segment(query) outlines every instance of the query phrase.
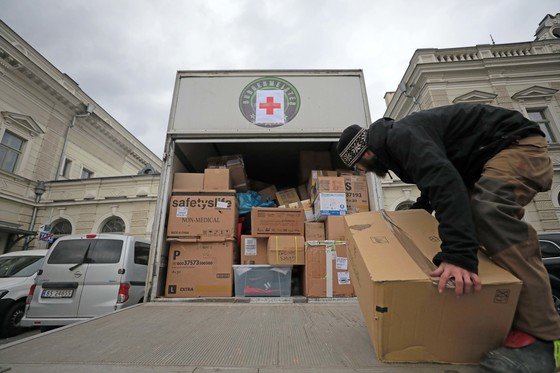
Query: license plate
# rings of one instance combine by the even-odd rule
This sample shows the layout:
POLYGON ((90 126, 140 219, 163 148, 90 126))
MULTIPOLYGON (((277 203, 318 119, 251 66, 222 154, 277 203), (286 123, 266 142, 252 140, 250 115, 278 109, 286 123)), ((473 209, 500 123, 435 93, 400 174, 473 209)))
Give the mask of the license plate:
POLYGON ((73 289, 43 289, 41 295, 42 298, 71 298, 73 295, 73 289))

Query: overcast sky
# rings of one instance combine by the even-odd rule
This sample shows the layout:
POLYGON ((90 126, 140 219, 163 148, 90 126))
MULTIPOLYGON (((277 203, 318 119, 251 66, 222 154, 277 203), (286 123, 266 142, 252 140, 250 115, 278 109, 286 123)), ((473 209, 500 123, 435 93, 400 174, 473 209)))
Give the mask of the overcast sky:
POLYGON ((421 48, 449 48, 491 43, 490 33, 497 44, 534 40, 535 29, 546 14, 555 14, 560 11, 559 0, 440 0, 291 0, 285 1, 151 0, 0 0, 0 18, 56 67, 74 79, 83 90, 157 155, 162 155, 176 70, 253 69, 363 69, 365 77, 372 119, 382 116, 385 110, 384 93, 395 90, 404 73, 415 50, 421 48))

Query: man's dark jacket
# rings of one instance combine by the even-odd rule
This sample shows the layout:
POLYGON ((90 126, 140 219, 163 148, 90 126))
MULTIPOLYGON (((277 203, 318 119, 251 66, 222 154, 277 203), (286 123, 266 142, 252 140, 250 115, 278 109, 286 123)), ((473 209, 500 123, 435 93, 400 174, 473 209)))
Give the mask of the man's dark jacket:
POLYGON ((368 145, 380 161, 397 175, 403 182, 416 184, 422 193, 415 206, 424 208, 430 212, 434 209, 439 223, 439 235, 442 240, 441 251, 432 259, 437 266, 443 261, 456 265, 475 273, 478 271, 478 261, 476 255, 479 245, 476 235, 470 207, 468 191, 480 177, 485 163, 500 151, 515 141, 533 134, 543 135, 537 124, 527 119, 518 112, 487 105, 455 104, 414 113, 398 121, 387 119, 381 119, 372 124, 368 131, 368 145))

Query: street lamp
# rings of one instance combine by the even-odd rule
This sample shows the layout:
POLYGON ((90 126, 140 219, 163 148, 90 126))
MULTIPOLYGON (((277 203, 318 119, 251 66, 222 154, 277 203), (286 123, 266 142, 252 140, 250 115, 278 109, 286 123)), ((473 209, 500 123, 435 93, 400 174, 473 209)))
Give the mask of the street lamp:
MULTIPOLYGON (((35 222, 38 208, 37 204, 39 203, 42 196, 45 192, 46 190, 46 186, 44 181, 38 181, 37 184, 34 189, 35 197, 35 204, 33 208, 32 216, 30 224, 28 230, 30 231, 33 229, 35 222)), ((29 240, 29 235, 27 235, 23 246, 23 250, 27 250, 28 248, 29 243, 30 239, 29 240)))

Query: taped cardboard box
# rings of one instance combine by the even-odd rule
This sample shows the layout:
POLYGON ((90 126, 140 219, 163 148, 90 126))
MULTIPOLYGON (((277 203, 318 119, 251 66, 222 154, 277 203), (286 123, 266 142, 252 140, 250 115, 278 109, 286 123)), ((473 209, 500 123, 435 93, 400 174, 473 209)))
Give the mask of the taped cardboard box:
POLYGON ((249 188, 248 181, 244 166, 242 155, 233 155, 229 156, 215 157, 208 158, 207 162, 208 168, 225 168, 229 169, 232 186, 237 192, 246 192, 249 188))
POLYGON ((305 225, 305 241, 323 241, 326 239, 325 234, 325 224, 322 222, 306 222, 305 225))
POLYGON ((327 216, 325 223, 325 232, 326 240, 346 241, 346 237, 344 221, 344 216, 327 216))
POLYGON ((278 207, 281 208, 290 208, 294 209, 295 208, 304 210, 305 218, 306 221, 313 221, 315 220, 314 216, 313 207, 310 200, 305 200, 298 202, 294 202, 287 205, 282 205, 278 207))
POLYGON ((314 203, 314 220, 320 221, 324 221, 328 216, 342 216, 346 215, 347 210, 346 201, 346 193, 319 193, 314 203))
POLYGON ((337 241, 306 241, 305 246, 304 290, 304 295, 308 297, 330 298, 335 297, 350 297, 354 296, 354 290, 350 280, 347 253, 347 246, 345 242, 337 241))
POLYGON ((206 237, 221 238, 234 238, 236 233, 237 213, 237 201, 234 193, 202 193, 188 193, 171 196, 169 210, 167 233, 168 237, 202 238, 206 237))
POLYGON ((370 210, 369 205, 369 201, 367 183, 365 176, 349 175, 343 175, 344 182, 345 186, 347 209, 347 213, 349 214, 361 212, 365 212, 370 210))
POLYGON ((204 186, 204 173, 175 173, 173 177, 172 192, 182 192, 201 191, 204 186))
POLYGON ((328 170, 314 169, 315 170, 311 170, 308 182, 307 184, 308 194, 309 195, 311 200, 314 200, 314 195, 317 181, 319 177, 337 177, 338 175, 337 171, 328 170))
POLYGON ((268 240, 267 253, 268 251, 268 263, 271 265, 305 265, 304 248, 304 236, 270 236, 268 240))
POLYGON ((252 235, 262 236, 281 235, 304 235, 304 227, 305 217, 303 209, 271 208, 254 207, 251 211, 251 231, 252 235))
POLYGON ((430 259, 441 249, 435 218, 423 210, 408 210, 392 212, 369 212, 347 215, 345 219, 347 231, 351 281, 354 287, 378 360, 392 362, 413 362, 478 363, 483 354, 500 346, 510 329, 521 288, 521 282, 511 274, 493 263, 479 252, 479 276, 482 282, 482 291, 457 298, 453 289, 447 289, 440 295, 429 274, 435 267, 430 259))
POLYGON ((296 203, 300 201, 299 197, 295 188, 289 188, 291 189, 287 189, 280 191, 276 192, 276 200, 278 201, 279 205, 287 205, 292 203, 296 203))
POLYGON ((267 246, 268 238, 248 235, 241 235, 240 256, 240 264, 245 265, 268 264, 267 257, 267 246))
POLYGON ((209 297, 231 297, 233 288, 233 278, 232 269, 234 254, 234 241, 210 242, 171 240, 170 244, 165 293, 165 297, 178 298, 209 297))
POLYGON ((204 176, 204 191, 213 191, 215 190, 222 191, 231 189, 230 172, 228 169, 205 169, 204 176))

